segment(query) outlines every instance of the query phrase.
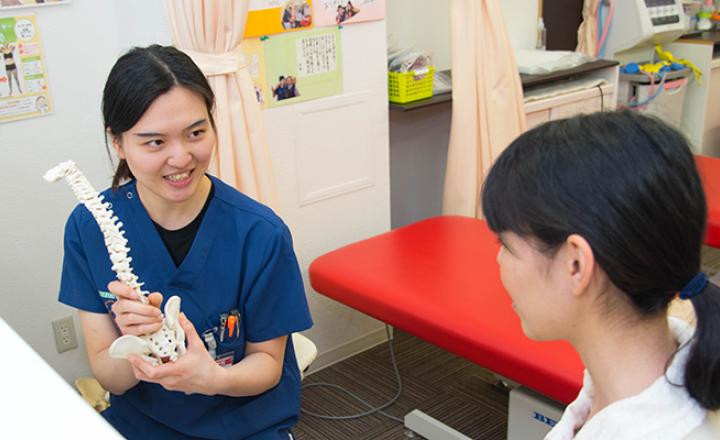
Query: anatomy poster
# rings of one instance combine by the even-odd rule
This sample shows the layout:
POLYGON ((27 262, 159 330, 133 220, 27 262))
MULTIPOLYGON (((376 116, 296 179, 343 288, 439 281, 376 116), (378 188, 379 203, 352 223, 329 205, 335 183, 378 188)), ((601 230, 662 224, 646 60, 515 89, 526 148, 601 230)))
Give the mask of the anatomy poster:
POLYGON ((37 6, 43 6, 61 4, 70 3, 70 0, 0 0, 0 10, 3 9, 17 8, 37 6))
POLYGON ((264 40, 265 52, 265 66, 267 82, 269 88, 267 99, 270 107, 310 100, 342 93, 342 57, 340 31, 336 28, 326 28, 298 33, 274 36, 264 40))
POLYGON ((315 27, 356 23, 365 21, 382 20, 385 16, 385 0, 316 0, 314 7, 315 27))
POLYGON ((34 15, 0 17, 0 54, 2 58, 0 65, 0 122, 7 122, 42 115, 51 112, 52 106, 48 87, 42 46, 39 33, 34 15))
POLYGON ((249 38, 309 29, 313 26, 312 0, 249 0, 250 3, 244 37, 249 38))

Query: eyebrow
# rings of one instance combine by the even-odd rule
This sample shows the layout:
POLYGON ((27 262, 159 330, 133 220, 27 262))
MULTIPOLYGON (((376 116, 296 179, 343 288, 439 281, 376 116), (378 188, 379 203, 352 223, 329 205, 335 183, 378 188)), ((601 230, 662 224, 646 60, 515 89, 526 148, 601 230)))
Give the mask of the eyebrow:
MULTIPOLYGON (((155 132, 141 132, 137 133, 133 133, 133 135, 138 137, 145 138, 163 136, 163 133, 155 132)), ((190 125, 183 129, 184 132, 205 124, 209 121, 205 118, 198 120, 190 125)))

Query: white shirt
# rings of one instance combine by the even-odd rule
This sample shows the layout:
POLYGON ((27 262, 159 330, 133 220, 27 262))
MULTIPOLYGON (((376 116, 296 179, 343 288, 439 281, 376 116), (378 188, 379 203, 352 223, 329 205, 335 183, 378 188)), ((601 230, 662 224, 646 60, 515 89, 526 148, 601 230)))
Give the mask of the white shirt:
POLYGON ((668 317, 669 328, 680 347, 666 373, 647 388, 638 394, 612 403, 597 413, 588 421, 593 399, 593 384, 589 373, 585 369, 583 386, 577 398, 566 409, 559 422, 546 436, 544 440, 581 440, 596 439, 628 440, 641 439, 668 440, 682 439, 704 422, 708 412, 690 397, 684 385, 684 373, 691 346, 690 341, 695 328, 687 322, 673 317, 668 317))

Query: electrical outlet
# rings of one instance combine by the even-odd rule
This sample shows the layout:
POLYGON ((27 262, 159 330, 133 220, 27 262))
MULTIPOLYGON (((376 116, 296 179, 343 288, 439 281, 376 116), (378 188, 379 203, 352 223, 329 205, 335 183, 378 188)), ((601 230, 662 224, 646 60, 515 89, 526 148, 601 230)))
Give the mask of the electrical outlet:
POLYGON ((53 331, 58 354, 76 348, 78 345, 72 316, 67 316, 67 317, 52 321, 53 331))

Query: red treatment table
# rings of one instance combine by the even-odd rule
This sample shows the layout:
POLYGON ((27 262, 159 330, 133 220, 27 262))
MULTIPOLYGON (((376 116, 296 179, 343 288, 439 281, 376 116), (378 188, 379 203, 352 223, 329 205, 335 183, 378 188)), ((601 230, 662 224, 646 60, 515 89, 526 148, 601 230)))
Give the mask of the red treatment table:
MULTIPOLYGON (((583 366, 579 357, 567 342, 532 342, 522 332, 519 319, 511 308, 511 301, 501 283, 496 258, 499 247, 497 239, 483 221, 467 217, 441 216, 418 222, 341 248, 321 256, 312 263, 309 270, 312 287, 320 293, 427 341, 564 404, 571 402, 581 388, 583 366)), ((701 175, 708 205, 708 227, 705 244, 720 248, 720 159, 703 156, 695 156, 698 169, 701 175)), ((448 437, 443 429, 440 438, 467 438, 460 435, 448 437)))
POLYGON ((697 167, 701 176, 708 206, 708 224, 705 244, 712 247, 720 248, 720 159, 712 157, 695 155, 697 167))
POLYGON ((534 342, 523 335, 519 319, 512 309, 510 299, 501 283, 496 257, 499 249, 498 240, 483 221, 467 217, 443 216, 422 221, 346 246, 319 257, 312 263, 309 270, 312 287, 322 294, 416 336, 560 402, 567 404, 573 400, 581 387, 583 366, 579 357, 567 342, 534 342))

